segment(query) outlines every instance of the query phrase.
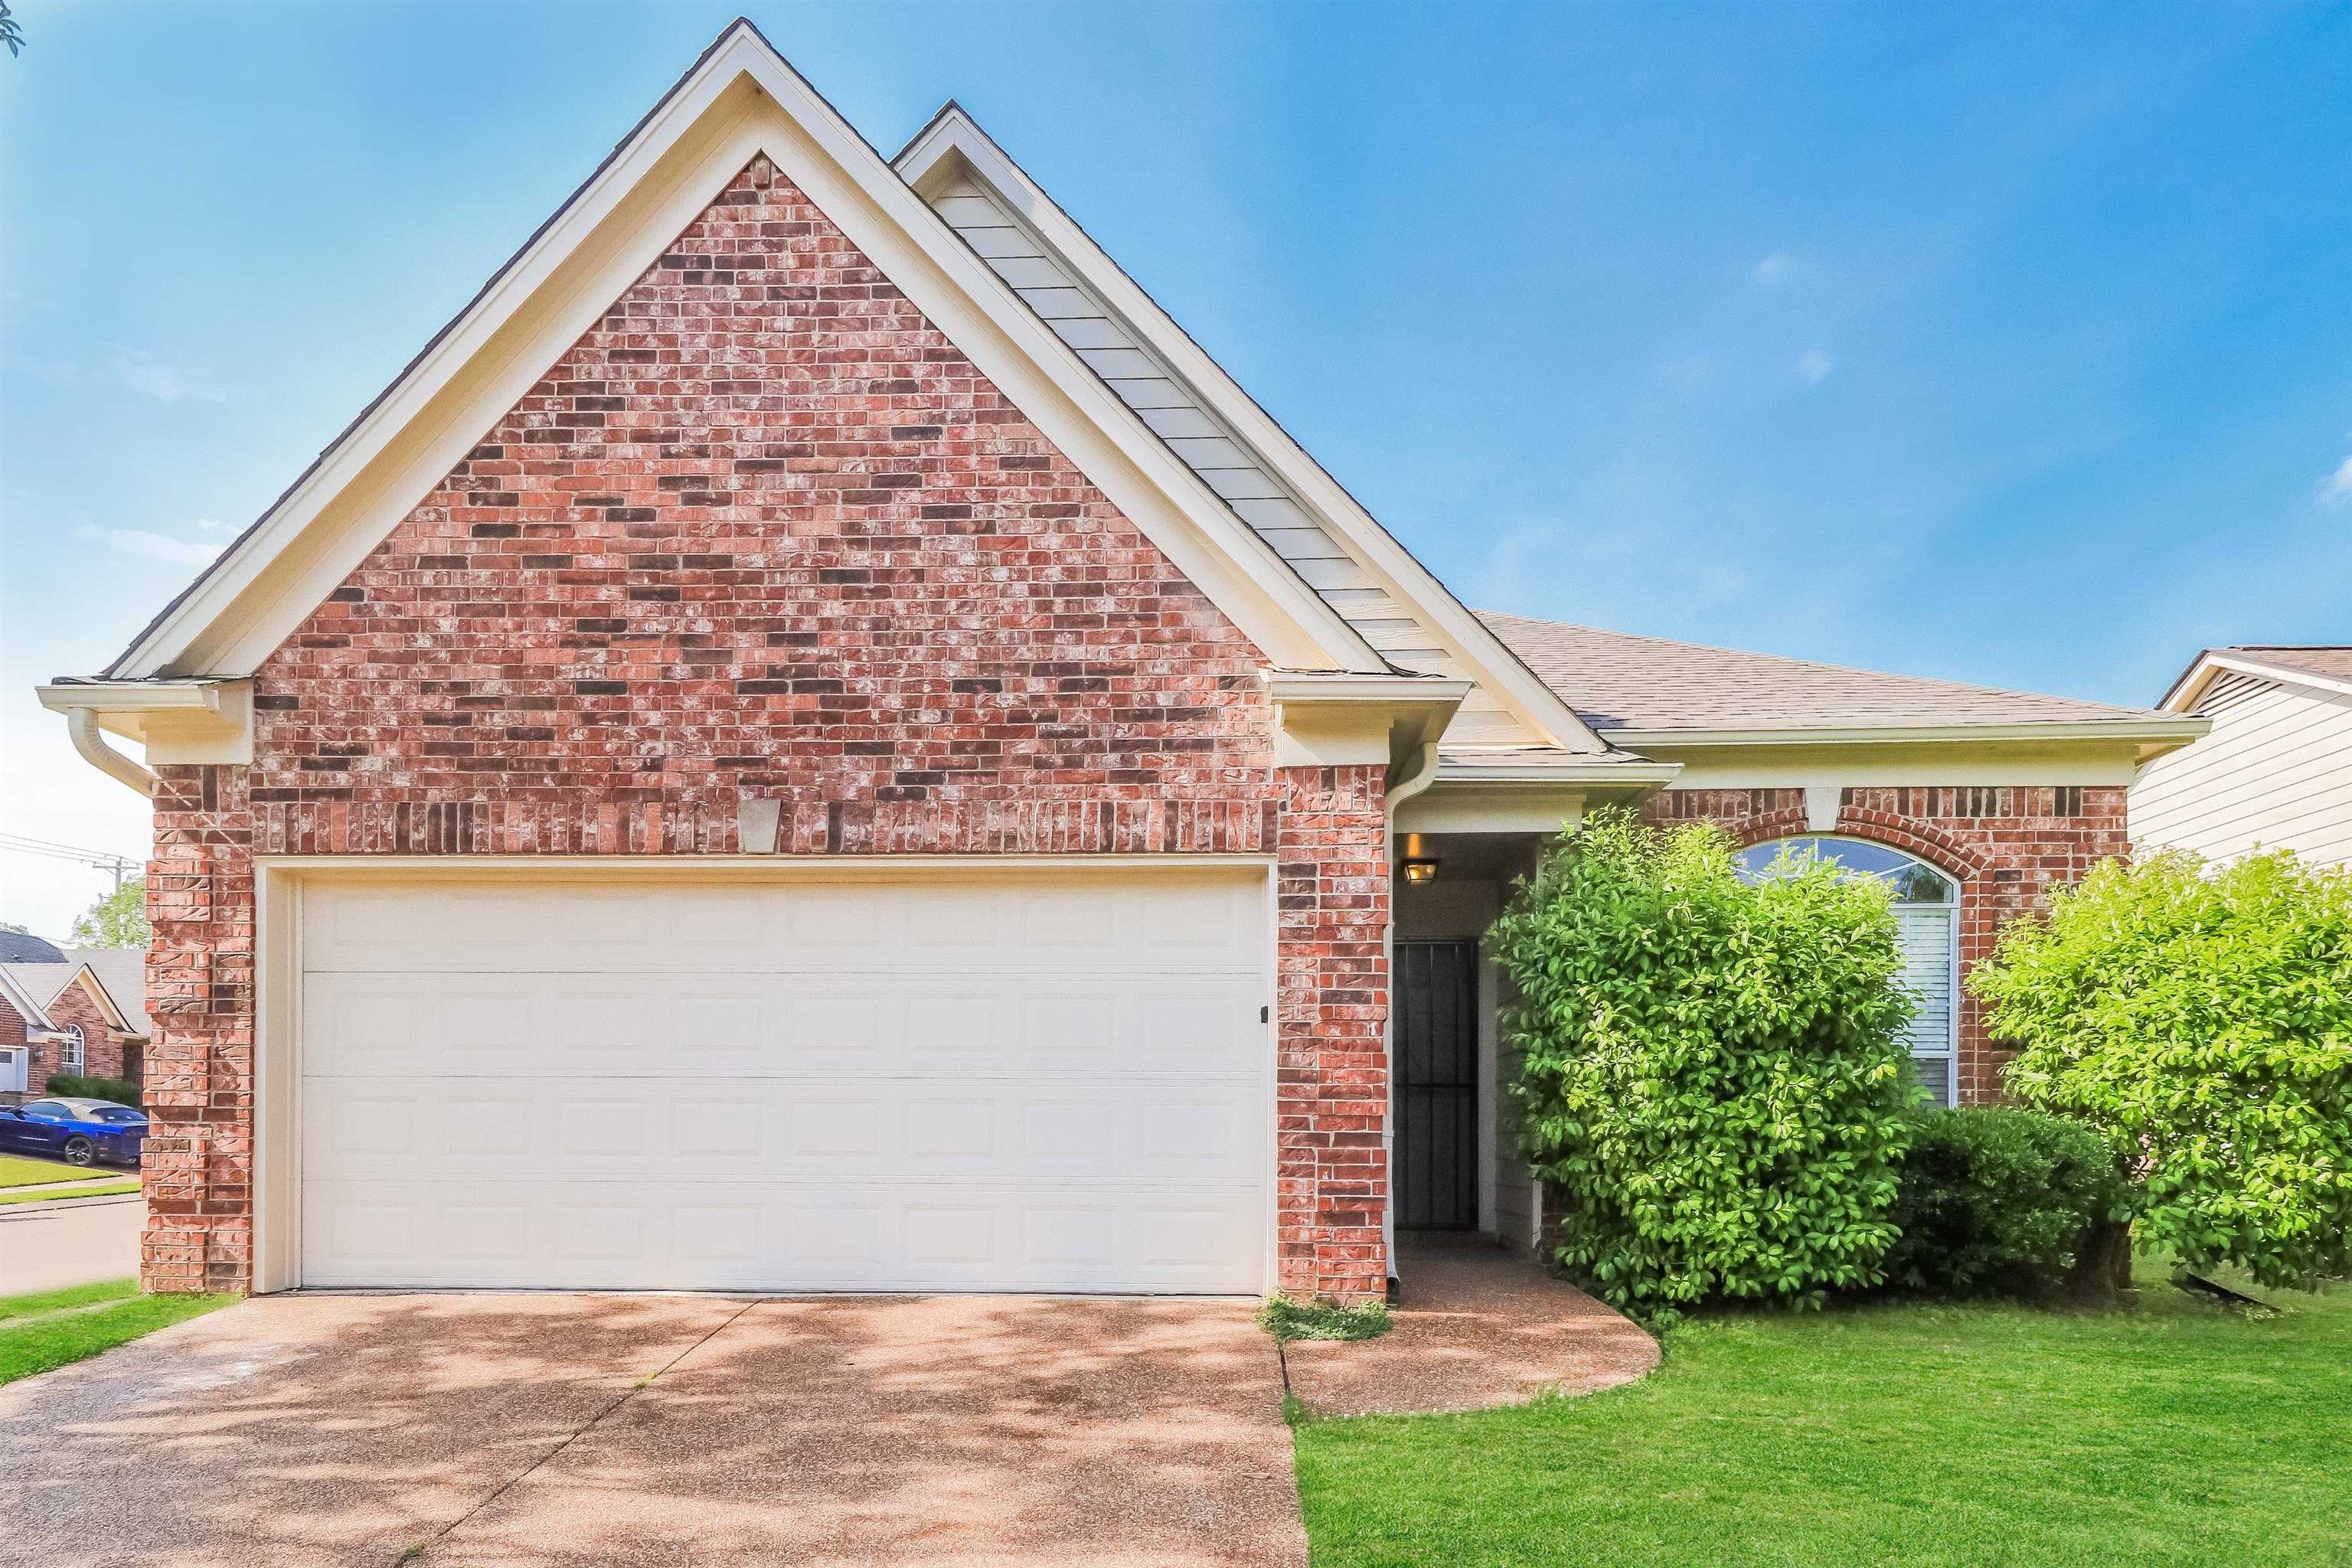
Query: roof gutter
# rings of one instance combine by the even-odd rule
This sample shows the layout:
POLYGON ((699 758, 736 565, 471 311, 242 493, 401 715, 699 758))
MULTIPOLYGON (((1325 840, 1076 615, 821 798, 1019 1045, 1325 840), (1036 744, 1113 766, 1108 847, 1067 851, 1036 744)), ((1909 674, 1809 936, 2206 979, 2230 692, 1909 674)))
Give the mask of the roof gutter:
POLYGON ((2188 742, 2207 733, 2211 722, 2198 717, 2168 717, 2148 719, 2068 722, 1927 726, 1869 726, 1774 729, 1617 729, 1603 731, 1612 743, 1629 750, 1727 746, 1906 744, 2073 742, 2103 741, 2188 742))
POLYGON ((152 799, 160 782, 150 767, 112 748, 104 738, 108 731, 144 744, 150 763, 247 764, 252 761, 252 679, 246 677, 210 677, 133 680, 61 679, 35 689, 42 706, 65 717, 74 749, 88 763, 152 799))
POLYGON ((156 774, 140 763, 109 746, 103 739, 95 710, 86 706, 63 709, 69 738, 77 752, 89 763, 147 797, 153 797, 160 782, 156 774))

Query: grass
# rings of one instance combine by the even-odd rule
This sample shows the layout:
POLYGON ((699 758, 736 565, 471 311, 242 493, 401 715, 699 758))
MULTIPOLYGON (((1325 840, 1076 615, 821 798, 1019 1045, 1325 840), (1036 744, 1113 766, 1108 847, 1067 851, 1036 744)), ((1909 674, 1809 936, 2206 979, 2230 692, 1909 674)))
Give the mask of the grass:
POLYGON ((0 1299, 0 1324, 11 1320, 25 1318, 136 1296, 140 1290, 136 1279, 122 1279, 0 1299))
POLYGON ((1752 1314, 1695 1319, 1667 1334, 1665 1363, 1646 1381, 1601 1394, 1475 1415, 1308 1421, 1297 1431, 1299 1478, 1316 1568, 1422 1563, 1630 1568, 1706 1563, 1800 1568, 2082 1568, 2147 1562, 2171 1568, 2352 1568, 2352 1284, 2319 1296, 2265 1291, 2278 1316, 2244 1316, 2194 1300, 2144 1270, 2137 1305, 2106 1313, 2049 1311, 2001 1305, 1874 1306, 1811 1316, 1752 1314))
POLYGON ((0 1155, 0 1189, 81 1179, 91 1173, 89 1170, 67 1165, 61 1162, 34 1159, 13 1155, 0 1155))
POLYGON ((73 1190, 52 1192, 0 1192, 0 1205, 57 1200, 126 1194, 142 1191, 141 1184, 134 1180, 73 1190))
POLYGON ((1338 1307, 1276 1295, 1267 1299, 1255 1321, 1280 1342, 1300 1340, 1354 1341, 1368 1339, 1387 1331, 1391 1325, 1386 1304, 1376 1300, 1349 1307, 1338 1307))
POLYGON ((140 1296, 134 1280, 117 1280, 0 1300, 0 1385, 87 1358, 152 1331, 231 1304, 236 1298, 225 1295, 140 1296))

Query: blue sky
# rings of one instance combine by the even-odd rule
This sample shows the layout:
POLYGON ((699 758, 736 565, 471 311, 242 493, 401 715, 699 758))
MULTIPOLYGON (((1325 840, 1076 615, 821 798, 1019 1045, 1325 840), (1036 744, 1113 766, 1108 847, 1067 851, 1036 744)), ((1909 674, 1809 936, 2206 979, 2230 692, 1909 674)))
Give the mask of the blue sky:
MULTIPOLYGON (((761 5, 751 14, 775 43, 886 153, 954 95, 1387 524, 1471 603, 1696 640, 2126 702, 2146 702, 2205 643, 2352 639, 2352 10, 2343 6, 982 5, 761 5)), ((100 667, 233 531, 251 520, 556 205, 734 13, 704 5, 110 5, 22 0, 26 51, 0 70, 0 830, 142 853, 144 803, 73 759, 29 684, 100 667)), ((0 854, 0 915, 53 931, 105 884, 97 874, 0 854)))

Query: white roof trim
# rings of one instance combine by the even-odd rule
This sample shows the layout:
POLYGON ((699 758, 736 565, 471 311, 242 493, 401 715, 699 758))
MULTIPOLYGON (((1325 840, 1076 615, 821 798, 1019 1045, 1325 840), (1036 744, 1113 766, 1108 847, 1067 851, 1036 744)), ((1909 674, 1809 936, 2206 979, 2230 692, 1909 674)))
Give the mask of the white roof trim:
POLYGON ((289 491, 110 668, 118 677, 250 672, 389 533, 755 154, 765 153, 1275 664, 1380 672, 1387 664, 1065 346, 751 26, 740 18, 467 307, 289 491))
POLYGON ((1684 771, 1680 762, 1630 761, 1607 763, 1533 764, 1488 763, 1445 758, 1441 761, 1435 786, 1462 785, 1539 787, 1567 786, 1584 791, 1598 786, 1644 787, 1669 784, 1684 771))
POLYGON ((2205 687, 2216 676, 2226 671, 2252 675, 2260 678, 2345 695, 2352 695, 2352 681, 2262 659, 2233 650, 2209 649, 2203 653, 2168 691, 2158 706, 2167 711, 2188 712, 2201 696, 2205 687))
POLYGON ((1480 685, 1546 742, 1580 752, 1609 749, 1594 731, 1341 487, 1267 414, 960 108, 951 102, 897 155, 893 164, 917 191, 932 189, 963 169, 997 192, 1260 457, 1331 528, 1370 574, 1449 647, 1480 685))
POLYGON ((0 967, 0 1000, 5 1000, 25 1020, 28 1030, 48 1033, 53 1027, 47 1016, 46 1004, 36 1003, 32 998, 4 967, 0 967))
POLYGON ((2189 742, 2208 732, 2210 721, 2189 718, 1983 724, 1901 726, 1610 730, 1611 742, 1628 750, 1731 746, 1990 743, 2112 742, 2189 742))

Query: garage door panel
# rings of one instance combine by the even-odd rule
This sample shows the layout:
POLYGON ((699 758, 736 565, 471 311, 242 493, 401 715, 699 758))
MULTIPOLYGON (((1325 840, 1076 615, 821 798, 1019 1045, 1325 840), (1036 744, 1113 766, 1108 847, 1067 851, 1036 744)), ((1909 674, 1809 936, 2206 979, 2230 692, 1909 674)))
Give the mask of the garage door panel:
POLYGON ((801 1075, 892 1071, 930 1076, 945 1073, 1142 1071, 1258 1076, 1265 986, 1259 975, 1202 974, 1172 981, 1163 973, 914 981, 881 976, 736 975, 719 984, 673 974, 481 974, 424 970, 397 975, 313 972, 304 986, 304 1037, 334 1041, 333 1051, 305 1063, 311 1076, 398 1075, 640 1079, 656 1075, 729 1079, 782 1068, 801 1075))
POLYGON ((784 1191, 716 1182, 686 1192, 597 1195, 560 1182, 526 1183, 495 1199, 446 1180, 416 1183, 395 1203, 353 1183, 314 1179, 305 1195, 310 1266, 317 1282, 356 1287, 412 1285, 420 1247, 476 1288, 633 1289, 1233 1291, 1233 1255, 1263 1234, 1261 1194, 1250 1187, 1200 1193, 1182 1202, 1158 1198, 1143 1184, 1094 1191, 972 1184, 889 1190, 821 1184, 784 1191))
POLYGON ((1208 1083, 1197 1077, 1129 1075, 1089 1079, 1086 1089, 1025 1079, 936 1080, 894 1077, 838 1078, 810 1084, 774 1077, 712 1084, 657 1080, 521 1089, 478 1080, 372 1077, 311 1078, 305 1085, 305 1168, 314 1175, 399 1182, 424 1166, 478 1179, 526 1179, 541 1175, 626 1183, 719 1178, 794 1181, 946 1176, 1011 1182, 1027 1172, 1048 1177, 1253 1183, 1266 1160, 1264 1095, 1254 1082, 1208 1083))
POLYGON ((1271 944, 1262 873, 696 887, 426 882, 306 889, 302 1003, 305 1278, 314 1284, 495 1287, 1256 1291, 1271 1258, 1272 1045, 1264 1021, 1271 944))

